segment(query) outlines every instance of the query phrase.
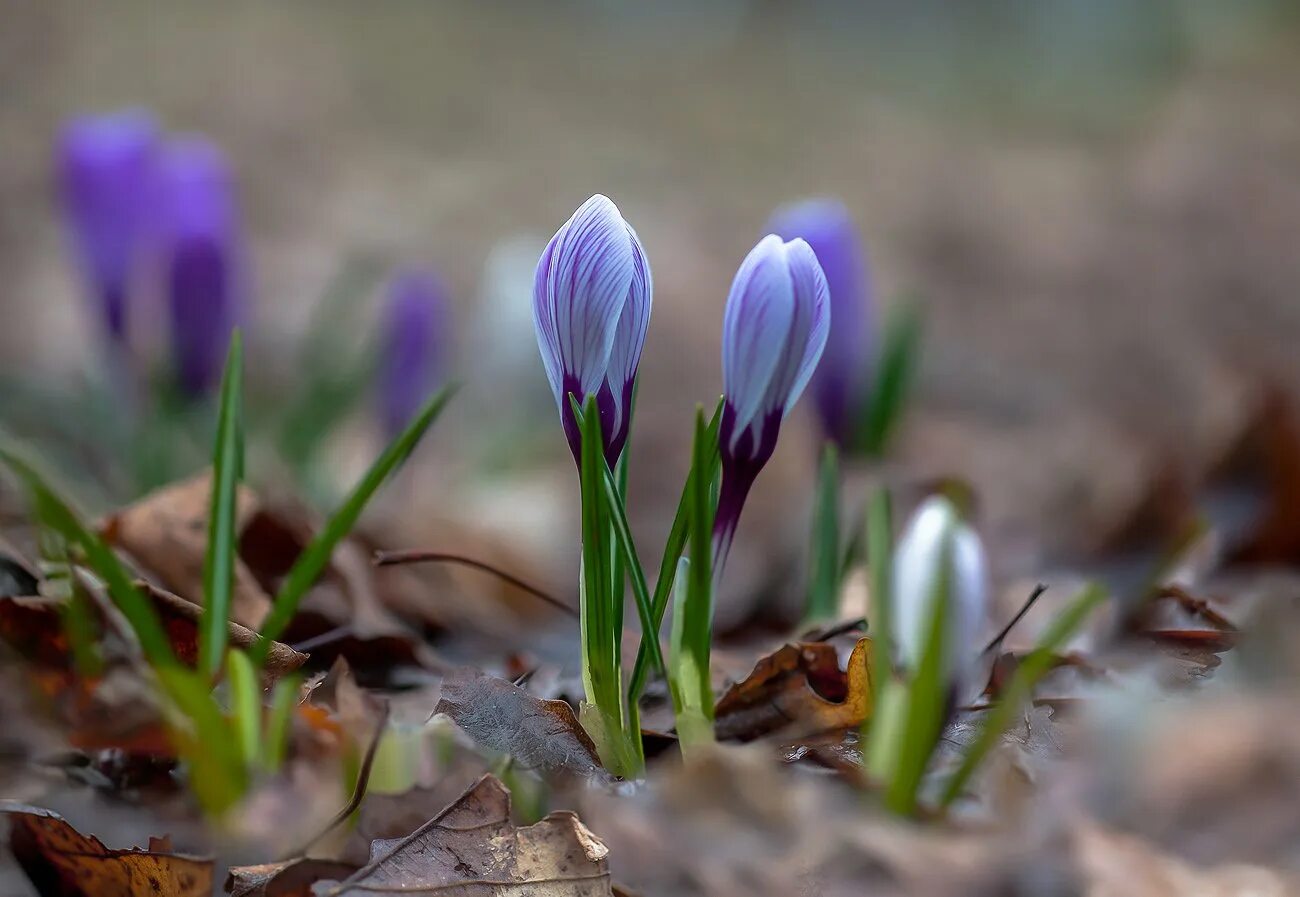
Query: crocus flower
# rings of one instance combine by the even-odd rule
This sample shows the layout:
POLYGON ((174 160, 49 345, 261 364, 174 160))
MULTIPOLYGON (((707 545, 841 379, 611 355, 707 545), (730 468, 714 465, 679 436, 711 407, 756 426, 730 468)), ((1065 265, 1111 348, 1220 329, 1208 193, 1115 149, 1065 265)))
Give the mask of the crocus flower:
POLYGON ((725 401, 719 434, 722 477, 715 527, 715 575, 722 569, 745 499, 757 476, 774 451, 780 426, 808 383, 826 345, 831 313, 826 280, 813 250, 802 238, 787 242, 771 234, 758 243, 742 263, 733 281, 724 315, 722 358, 725 401))
POLYGON ((569 406, 570 393, 583 405, 589 396, 596 396, 607 460, 612 467, 620 456, 630 428, 632 391, 651 312, 652 280, 650 268, 637 235, 610 199, 598 194, 585 201, 552 238, 540 257, 534 277, 533 307, 536 336, 546 372, 575 461, 580 457, 580 433, 569 406))
POLYGON ((987 614, 986 562, 982 545, 974 530, 962 522, 953 504, 946 497, 934 496, 926 500, 911 519, 895 550, 892 606, 893 636, 902 667, 914 671, 921 661, 934 623, 937 595, 936 586, 942 565, 946 564, 947 598, 943 633, 945 677, 955 689, 970 681, 982 646, 977 643, 987 614))
POLYGON ((771 216, 770 230, 786 239, 802 238, 812 247, 825 274, 835 326, 829 333, 824 354, 811 383, 811 391, 826 437, 846 449, 852 446, 870 385, 870 367, 874 352, 874 307, 867 263, 860 239, 848 210, 837 200, 813 199, 781 207, 771 216))
POLYGON ((184 392, 194 397, 208 392, 220 377, 229 337, 238 317, 241 251, 233 182, 225 156, 215 145, 199 137, 183 138, 166 147, 158 177, 159 237, 162 255, 164 288, 169 310, 173 360, 178 383, 184 392))
POLYGON ((75 117, 65 124, 58 140, 57 164, 60 195, 68 226, 93 296, 99 306, 108 336, 117 343, 125 339, 127 324, 127 293, 140 255, 148 219, 148 194, 159 135, 153 117, 138 109, 107 114, 75 117))
POLYGON ((430 271, 409 269, 397 273, 388 285, 383 315, 378 377, 380 411, 384 428, 391 437, 396 437, 411 420, 441 375, 447 341, 447 298, 442 282, 430 271))

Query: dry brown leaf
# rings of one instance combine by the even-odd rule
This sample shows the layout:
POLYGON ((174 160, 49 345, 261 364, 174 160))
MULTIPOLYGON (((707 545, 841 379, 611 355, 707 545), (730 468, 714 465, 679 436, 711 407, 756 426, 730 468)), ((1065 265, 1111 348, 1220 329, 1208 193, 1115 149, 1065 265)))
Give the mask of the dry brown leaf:
MULTIPOLYGON (((160 489, 106 518, 100 526, 101 534, 109 544, 126 552, 145 569, 156 575, 167 589, 197 603, 202 601, 204 560, 207 549, 207 525, 210 497, 210 474, 206 472, 193 478, 160 489)), ((258 629, 271 608, 270 598, 242 560, 236 559, 230 618, 247 627, 258 629)), ((258 500, 250 490, 241 486, 237 494, 237 528, 242 529, 257 510, 258 500)))
MULTIPOLYGON (((159 613, 173 649, 181 661, 192 666, 198 662, 198 628, 203 608, 179 596, 140 581, 137 586, 150 598, 159 613)), ((288 645, 274 640, 268 651, 263 669, 264 680, 275 680, 300 668, 308 660, 308 655, 297 651, 288 645)), ((232 647, 246 649, 263 640, 258 633, 231 620, 228 624, 229 643, 232 647)))
POLYGON ((552 813, 534 825, 518 828, 510 823, 510 794, 494 776, 480 778, 465 794, 405 839, 373 842, 371 862, 348 879, 333 887, 318 887, 319 897, 359 897, 379 891, 469 893, 489 897, 612 897, 607 847, 583 825, 575 814, 565 811, 552 813))
POLYGON ((148 849, 109 850, 98 838, 81 834, 59 815, 44 809, 5 801, 0 803, 0 812, 9 816, 11 822, 10 843, 13 854, 39 892, 67 897, 209 897, 213 883, 213 863, 211 859, 173 853, 169 839, 152 839, 148 849))
POLYGON ((317 881, 338 880, 355 872, 357 867, 352 864, 330 860, 309 858, 301 858, 290 861, 257 865, 230 867, 224 888, 233 897, 312 897, 312 887, 317 881))
POLYGON ((443 680, 441 697, 434 712, 446 714, 481 746, 510 756, 518 766, 552 775, 573 775, 585 777, 604 774, 594 745, 567 703, 557 700, 544 700, 511 683, 470 668, 460 668, 443 680))
POLYGON ((855 644, 846 670, 840 671, 837 651, 833 645, 823 642, 784 645, 775 652, 761 659, 746 678, 727 689, 715 706, 715 731, 719 739, 746 741, 771 734, 792 738, 861 726, 871 711, 870 665, 871 639, 863 637, 855 644))

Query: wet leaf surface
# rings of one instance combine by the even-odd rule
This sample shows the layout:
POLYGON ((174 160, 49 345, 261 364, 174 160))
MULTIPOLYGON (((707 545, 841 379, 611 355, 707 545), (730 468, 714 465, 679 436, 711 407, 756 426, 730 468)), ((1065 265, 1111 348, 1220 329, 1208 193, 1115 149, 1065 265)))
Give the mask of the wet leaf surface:
POLYGON ((80 833, 60 816, 51 811, 9 802, 0 802, 0 813, 8 817, 10 824, 10 846, 12 853, 42 897, 136 897, 141 894, 162 897, 208 897, 213 887, 213 863, 211 859, 173 853, 169 839, 152 839, 148 849, 109 849, 97 838, 80 833))

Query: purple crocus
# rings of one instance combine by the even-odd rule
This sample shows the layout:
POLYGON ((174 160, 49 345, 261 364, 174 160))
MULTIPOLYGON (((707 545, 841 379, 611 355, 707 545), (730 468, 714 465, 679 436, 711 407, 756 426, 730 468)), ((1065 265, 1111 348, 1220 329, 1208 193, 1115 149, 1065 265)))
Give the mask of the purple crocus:
POLYGON ((606 458, 612 468, 620 456, 630 428, 632 391, 651 312, 652 280, 650 268, 637 235, 610 199, 598 193, 587 200, 555 234, 540 257, 534 277, 533 304, 535 329, 542 358, 574 459, 580 458, 580 434, 569 405, 570 393, 581 403, 594 394, 599 409, 606 458))
POLYGON ((66 122, 57 141, 57 173, 61 201, 73 241, 110 340, 120 343, 126 339, 128 294, 142 248, 148 219, 148 194, 158 142, 158 129, 151 115, 141 110, 126 110, 107 114, 79 116, 66 122))
POLYGON ((815 253, 803 239, 785 241, 771 234, 759 242, 742 263, 733 281, 724 316, 722 356, 725 401, 719 434, 722 477, 715 527, 715 575, 722 570, 745 500, 757 476, 774 451, 780 425, 812 377, 829 335, 831 311, 826 280, 815 253))
POLYGON ((845 449, 852 447, 870 385, 870 366, 874 353, 873 303, 868 266, 859 236, 847 208, 841 202, 831 199, 812 199, 781 207, 772 215, 770 230, 786 239, 802 238, 811 246, 825 274, 835 326, 828 336, 823 358, 811 382, 812 394, 826 437, 845 449))
POLYGON ((388 284, 382 322, 381 353, 377 378, 380 410, 383 426, 390 437, 396 437, 409 423, 441 376, 447 339, 448 310, 447 295, 441 280, 431 272, 423 269, 407 269, 397 273, 388 284))
POLYGON ((219 379, 230 334, 237 321, 241 270, 240 239, 232 176, 224 154, 213 143, 198 137, 187 137, 169 144, 163 156, 158 179, 158 231, 163 267, 163 284, 169 311, 173 361, 178 384, 188 396, 206 394, 219 379))

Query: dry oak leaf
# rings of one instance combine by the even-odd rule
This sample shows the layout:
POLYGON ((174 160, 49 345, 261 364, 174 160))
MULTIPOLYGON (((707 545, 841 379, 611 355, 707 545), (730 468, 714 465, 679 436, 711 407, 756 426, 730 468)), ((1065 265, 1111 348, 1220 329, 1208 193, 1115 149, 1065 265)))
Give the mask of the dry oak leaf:
POLYGON ((604 774, 594 745, 566 702, 559 700, 544 700, 505 680, 466 667, 455 670, 443 680, 440 700, 433 712, 446 714, 481 746, 511 756, 520 767, 554 775, 574 775, 585 777, 604 774))
POLYGON ((325 859, 300 858, 289 861, 246 866, 230 867, 224 889, 234 897, 312 897, 312 887, 317 881, 336 880, 354 873, 357 867, 352 864, 325 859))
POLYGON ((48 810, 3 800, 0 804, 0 812, 9 816, 11 822, 10 845, 12 853, 39 893, 45 897, 135 897, 140 894, 155 897, 207 897, 212 893, 213 865, 212 859, 172 853, 170 839, 152 839, 148 849, 110 849, 95 837, 83 835, 59 815, 48 810))
POLYGON ((872 711, 870 672, 871 660, 871 639, 863 637, 856 642, 845 671, 839 669, 837 651, 833 645, 823 642, 787 644, 760 660, 748 676, 727 689, 715 705, 715 733, 720 740, 749 741, 769 734, 792 738, 859 727, 872 711))
MULTIPOLYGON (((196 602, 202 601, 204 560, 207 550, 207 526, 210 498, 210 474, 206 472, 193 478, 167 486, 145 496, 135 503, 108 516, 100 525, 100 533, 107 543, 124 551, 145 569, 156 575, 167 589, 196 602)), ((255 629, 260 627, 271 607, 271 600, 242 560, 237 557, 230 617, 244 626, 255 629)), ((251 490, 241 486, 237 493, 236 528, 241 531, 257 510, 258 500, 251 490)))
POLYGON ((474 897, 613 897, 608 863, 608 848, 569 811, 553 812, 534 825, 518 828, 510 823, 510 794, 496 777, 485 775, 449 806, 406 838, 372 842, 371 862, 343 882, 317 885, 317 897, 364 897, 377 891, 410 894, 453 894, 474 897))

